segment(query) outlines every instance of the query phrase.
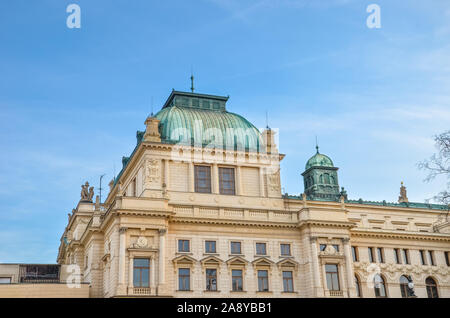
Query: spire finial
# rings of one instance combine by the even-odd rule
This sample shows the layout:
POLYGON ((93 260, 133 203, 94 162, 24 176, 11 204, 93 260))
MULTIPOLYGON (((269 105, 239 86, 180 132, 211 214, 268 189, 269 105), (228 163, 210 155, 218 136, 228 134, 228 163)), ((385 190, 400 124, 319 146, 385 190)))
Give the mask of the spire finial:
POLYGON ((266 109, 266 128, 269 129, 270 129, 268 122, 268 112, 266 109))
POLYGON ((317 135, 316 138, 316 149, 318 155, 319 153, 319 148, 317 139, 317 135))
POLYGON ((153 96, 151 96, 151 115, 149 116, 153 117, 154 114, 153 109, 153 96))
POLYGON ((193 94, 194 90, 194 82, 193 69, 191 65, 191 78, 190 76, 191 82, 191 91, 193 94))

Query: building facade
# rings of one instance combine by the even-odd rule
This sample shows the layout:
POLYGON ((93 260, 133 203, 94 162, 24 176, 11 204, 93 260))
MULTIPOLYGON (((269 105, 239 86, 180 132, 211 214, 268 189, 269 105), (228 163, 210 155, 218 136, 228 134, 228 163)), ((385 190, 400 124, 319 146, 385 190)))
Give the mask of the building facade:
POLYGON ((348 199, 346 191, 338 185, 338 169, 330 158, 318 151, 307 162, 303 175, 305 191, 300 197, 282 194, 280 182, 280 163, 284 156, 278 152, 274 131, 268 128, 261 132, 244 118, 226 110, 227 97, 172 91, 163 108, 145 120, 146 131, 138 131, 136 146, 130 157, 123 157, 123 168, 118 176, 111 181, 109 194, 103 204, 98 198, 93 202, 93 189, 87 184, 82 187, 81 200, 69 216, 67 225, 62 236, 57 261, 61 265, 79 265, 81 282, 90 283, 90 297, 450 297, 450 228, 448 206, 408 202, 405 186, 401 187, 399 203, 375 202, 348 199))

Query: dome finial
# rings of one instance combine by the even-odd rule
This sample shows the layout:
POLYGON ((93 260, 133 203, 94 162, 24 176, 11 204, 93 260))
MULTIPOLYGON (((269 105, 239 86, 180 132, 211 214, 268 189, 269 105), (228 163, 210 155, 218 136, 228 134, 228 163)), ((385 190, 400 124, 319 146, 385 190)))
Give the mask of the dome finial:
POLYGON ((193 94, 194 90, 194 79, 193 72, 193 68, 191 65, 191 78, 190 76, 191 82, 191 91, 193 94))
POLYGON ((316 138, 316 149, 318 155, 319 153, 319 148, 317 139, 317 135, 316 138))

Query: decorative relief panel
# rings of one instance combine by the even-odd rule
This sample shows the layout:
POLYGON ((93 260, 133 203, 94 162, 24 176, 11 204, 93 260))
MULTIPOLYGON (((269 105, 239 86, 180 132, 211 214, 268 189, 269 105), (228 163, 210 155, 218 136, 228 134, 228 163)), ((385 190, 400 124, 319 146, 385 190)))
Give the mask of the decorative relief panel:
POLYGON ((145 166, 145 184, 149 184, 160 183, 161 179, 161 161, 156 159, 150 159, 146 161, 145 166))
POLYGON ((131 241, 130 248, 134 248, 139 249, 149 248, 153 247, 154 243, 154 239, 153 236, 149 237, 140 235, 141 236, 131 236, 131 241))

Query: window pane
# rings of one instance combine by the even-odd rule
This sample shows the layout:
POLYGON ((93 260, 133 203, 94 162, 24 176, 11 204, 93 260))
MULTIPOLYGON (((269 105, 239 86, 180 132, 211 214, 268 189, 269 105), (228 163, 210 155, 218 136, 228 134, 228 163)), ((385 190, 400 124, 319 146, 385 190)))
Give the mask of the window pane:
POLYGON ((290 244, 281 244, 281 255, 288 256, 292 255, 291 254, 290 249, 290 244))
POLYGON ((150 260, 148 259, 135 258, 134 261, 134 267, 149 267, 149 264, 150 260))
POLYGON ((219 190, 220 194, 224 194, 233 195, 235 194, 235 183, 234 172, 234 168, 225 168, 219 167, 219 190))
POLYGON ((0 277, 0 284, 10 284, 11 282, 11 278, 9 277, 0 277))
POLYGON ((266 255, 266 244, 264 243, 256 243, 256 251, 258 255, 266 255))
POLYGON ((235 291, 241 291, 243 290, 242 271, 243 270, 232 270, 232 290, 235 291))
POLYGON ((207 241, 205 242, 206 248, 205 247, 206 253, 215 253, 216 251, 216 242, 214 241, 207 241))
POLYGON ((231 242, 231 253, 234 254, 241 254, 241 243, 239 242, 231 242))
POLYGON ((188 269, 179 268, 179 290, 190 290, 190 270, 188 269))
POLYGON ((216 291, 217 289, 217 273, 216 269, 207 269, 206 272, 206 290, 211 291, 216 291))
POLYGON ((148 269, 144 269, 142 270, 141 271, 141 275, 142 279, 141 283, 141 287, 149 287, 149 271, 148 269))
POLYGON ((357 252, 356 247, 352 246, 352 253, 353 261, 356 262, 358 261, 357 252))
POLYGON ((374 262, 373 248, 369 247, 368 249, 369 261, 369 262, 373 263, 371 262, 374 262))
POLYGON ((211 193, 211 168, 208 166, 195 166, 195 190, 196 192, 205 193, 211 193))

